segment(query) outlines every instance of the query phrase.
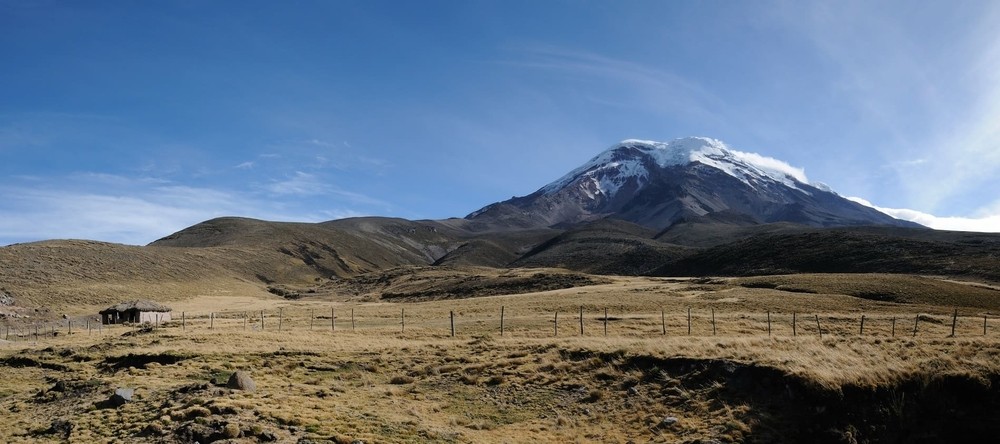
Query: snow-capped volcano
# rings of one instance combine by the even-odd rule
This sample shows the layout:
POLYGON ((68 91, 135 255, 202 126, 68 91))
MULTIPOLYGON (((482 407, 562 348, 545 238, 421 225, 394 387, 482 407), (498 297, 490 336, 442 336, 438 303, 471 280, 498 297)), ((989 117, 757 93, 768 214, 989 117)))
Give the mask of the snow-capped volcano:
POLYGON ((716 168, 740 180, 750 186, 766 181, 779 182, 789 187, 799 189, 798 184, 809 184, 808 180, 802 170, 793 167, 782 161, 752 153, 748 153, 732 150, 719 140, 702 137, 689 137, 674 140, 666 143, 633 139, 626 140, 608 149, 578 168, 542 188, 545 194, 554 193, 576 182, 591 182, 581 186, 607 196, 612 196, 631 179, 641 185, 648 182, 649 175, 648 160, 660 169, 674 166, 681 166, 696 162, 716 168))
POLYGON ((732 221, 734 215, 749 224, 784 221, 816 226, 871 225, 912 225, 842 198, 823 184, 810 182, 802 170, 777 159, 731 149, 718 139, 690 137, 666 142, 629 139, 616 144, 560 178, 529 195, 490 205, 469 215, 468 219, 493 222, 515 227, 548 226, 612 217, 659 229, 683 219, 720 216, 732 221))

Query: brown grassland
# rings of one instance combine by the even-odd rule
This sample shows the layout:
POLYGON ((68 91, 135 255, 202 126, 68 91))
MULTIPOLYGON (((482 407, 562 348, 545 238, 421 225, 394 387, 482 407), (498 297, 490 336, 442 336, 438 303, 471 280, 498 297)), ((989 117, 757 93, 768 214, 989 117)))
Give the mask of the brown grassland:
MULTIPOLYGON (((88 330, 79 316, 92 316, 105 300, 92 298, 58 306, 76 319, 72 336, 60 322, 57 336, 35 337, 30 323, 17 324, 10 341, 0 341, 0 442, 148 442, 508 442, 857 442, 934 440, 942 427, 932 415, 969 400, 996 403, 1000 356, 1000 290, 985 284, 901 275, 797 275, 723 279, 599 277, 590 285, 511 295, 473 296, 516 287, 539 273, 560 274, 559 270, 475 270, 466 272, 416 269, 364 281, 330 282, 301 290, 302 298, 290 301, 257 289, 204 282, 163 297, 174 309, 174 321, 149 331, 126 326, 88 330), (238 369, 247 370, 257 383, 253 393, 225 388, 225 380, 238 369), (134 400, 118 408, 106 400, 118 387, 136 388, 134 400), (955 335, 951 336, 953 309, 959 312, 955 335), (440 287, 455 288, 453 292, 427 292, 440 287), (378 297, 385 292, 395 295, 392 302, 378 297), (451 312, 457 334, 451 335, 451 312)), ((971 410, 959 418, 970 423, 980 418, 971 410)))

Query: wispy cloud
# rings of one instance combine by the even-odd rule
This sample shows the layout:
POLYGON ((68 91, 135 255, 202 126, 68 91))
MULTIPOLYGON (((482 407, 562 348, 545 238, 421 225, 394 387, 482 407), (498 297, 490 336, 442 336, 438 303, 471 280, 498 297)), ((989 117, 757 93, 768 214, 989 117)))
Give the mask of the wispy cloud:
POLYGON ((575 84, 583 84, 595 80, 605 82, 601 88, 591 88, 585 96, 591 100, 606 105, 630 109, 642 109, 670 114, 676 117, 701 121, 705 124, 720 124, 724 119, 725 101, 694 81, 669 71, 655 68, 647 64, 611 57, 597 53, 551 46, 540 45, 523 49, 520 53, 524 58, 497 62, 504 65, 550 71, 564 76, 566 81, 575 84))
POLYGON ((333 142, 325 138, 315 137, 308 138, 285 140, 270 144, 267 149, 272 152, 281 152, 280 156, 275 154, 266 154, 259 156, 261 166, 267 163, 273 166, 293 167, 300 171, 312 172, 327 169, 378 174, 384 173, 387 169, 392 167, 391 162, 381 157, 379 152, 365 149, 359 144, 350 144, 346 142, 333 142))
POLYGON ((6 197, 0 202, 0 245, 53 238, 72 238, 91 239, 129 244, 144 244, 201 221, 223 216, 241 216, 269 220, 315 222, 337 218, 364 215, 364 211, 352 207, 353 202, 367 202, 365 196, 349 194, 344 197, 333 190, 330 204, 309 206, 240 191, 180 185, 160 180, 105 174, 89 174, 85 173, 62 178, 38 178, 22 179, 22 184, 0 186, 0 193, 6 197))
POLYGON ((358 192, 344 190, 325 181, 319 175, 297 171, 291 176, 283 180, 272 182, 265 187, 267 191, 279 195, 315 196, 326 195, 353 203, 386 207, 390 206, 387 202, 358 192))
POLYGON ((0 208, 0 245, 16 240, 43 240, 58 232, 60 237, 103 240, 131 244, 144 244, 184 227, 214 217, 230 214, 242 214, 236 211, 240 200, 228 194, 206 189, 191 189, 153 190, 154 193, 138 193, 134 195, 115 195, 60 189, 38 189, 8 188, 3 192, 16 196, 0 208))
POLYGON ((836 2, 779 2, 775 9, 782 22, 807 39, 834 68, 840 94, 860 117, 854 132, 869 131, 888 135, 882 140, 866 140, 872 146, 868 156, 872 163, 887 165, 903 192, 900 198, 908 204, 931 211, 966 212, 969 208, 954 208, 955 196, 973 193, 1000 175, 1000 36, 996 32, 996 25, 1000 20, 1000 2, 972 2, 959 7, 947 3, 925 5, 917 12, 900 15, 895 6, 907 7, 906 3, 852 1, 836 2), (938 28, 942 33, 927 31, 938 28))
POLYGON ((269 192, 280 195, 294 195, 305 196, 325 194, 330 192, 330 186, 319 179, 316 175, 299 171, 297 171, 290 177, 269 184, 265 187, 269 192))
POLYGON ((754 153, 730 150, 736 158, 748 163, 752 164, 768 172, 778 173, 780 175, 784 175, 789 176, 803 183, 810 183, 805 173, 804 169, 790 165, 784 161, 754 153))
POLYGON ((944 230, 982 232, 1000 232, 1000 211, 979 212, 980 216, 974 217, 945 217, 937 216, 927 213, 909 209, 901 209, 881 207, 873 204, 865 199, 856 197, 851 197, 847 199, 875 209, 898 219, 912 221, 933 229, 944 230))

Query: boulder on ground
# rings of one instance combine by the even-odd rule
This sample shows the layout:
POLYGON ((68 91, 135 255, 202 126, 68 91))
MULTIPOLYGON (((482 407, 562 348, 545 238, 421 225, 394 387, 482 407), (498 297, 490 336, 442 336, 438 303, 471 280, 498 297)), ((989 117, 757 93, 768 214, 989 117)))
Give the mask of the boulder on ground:
POLYGON ((48 433, 60 436, 67 440, 71 435, 74 425, 71 421, 64 419, 57 419, 52 421, 50 427, 47 431, 48 433))
POLYGON ((66 392, 67 390, 67 385, 65 381, 63 380, 59 380, 48 390, 51 392, 66 392))
POLYGON ((227 388, 252 392, 256 389, 255 383, 247 371, 240 370, 233 373, 230 377, 227 383, 227 388))
POLYGON ((135 389, 131 388, 118 388, 113 395, 109 398, 109 402, 112 406, 119 407, 126 404, 131 401, 134 394, 135 389))

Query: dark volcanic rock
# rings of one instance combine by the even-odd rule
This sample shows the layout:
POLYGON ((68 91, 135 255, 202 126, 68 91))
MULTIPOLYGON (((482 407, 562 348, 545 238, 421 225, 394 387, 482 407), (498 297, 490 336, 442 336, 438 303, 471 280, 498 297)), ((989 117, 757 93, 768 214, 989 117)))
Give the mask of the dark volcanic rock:
POLYGON ((50 427, 47 431, 47 433, 57 435, 62 437, 68 440, 75 426, 71 421, 64 419, 57 419, 52 421, 50 427))
POLYGON ((119 407, 131 402, 134 394, 134 388, 118 388, 113 395, 109 398, 108 403, 115 407, 119 407))

